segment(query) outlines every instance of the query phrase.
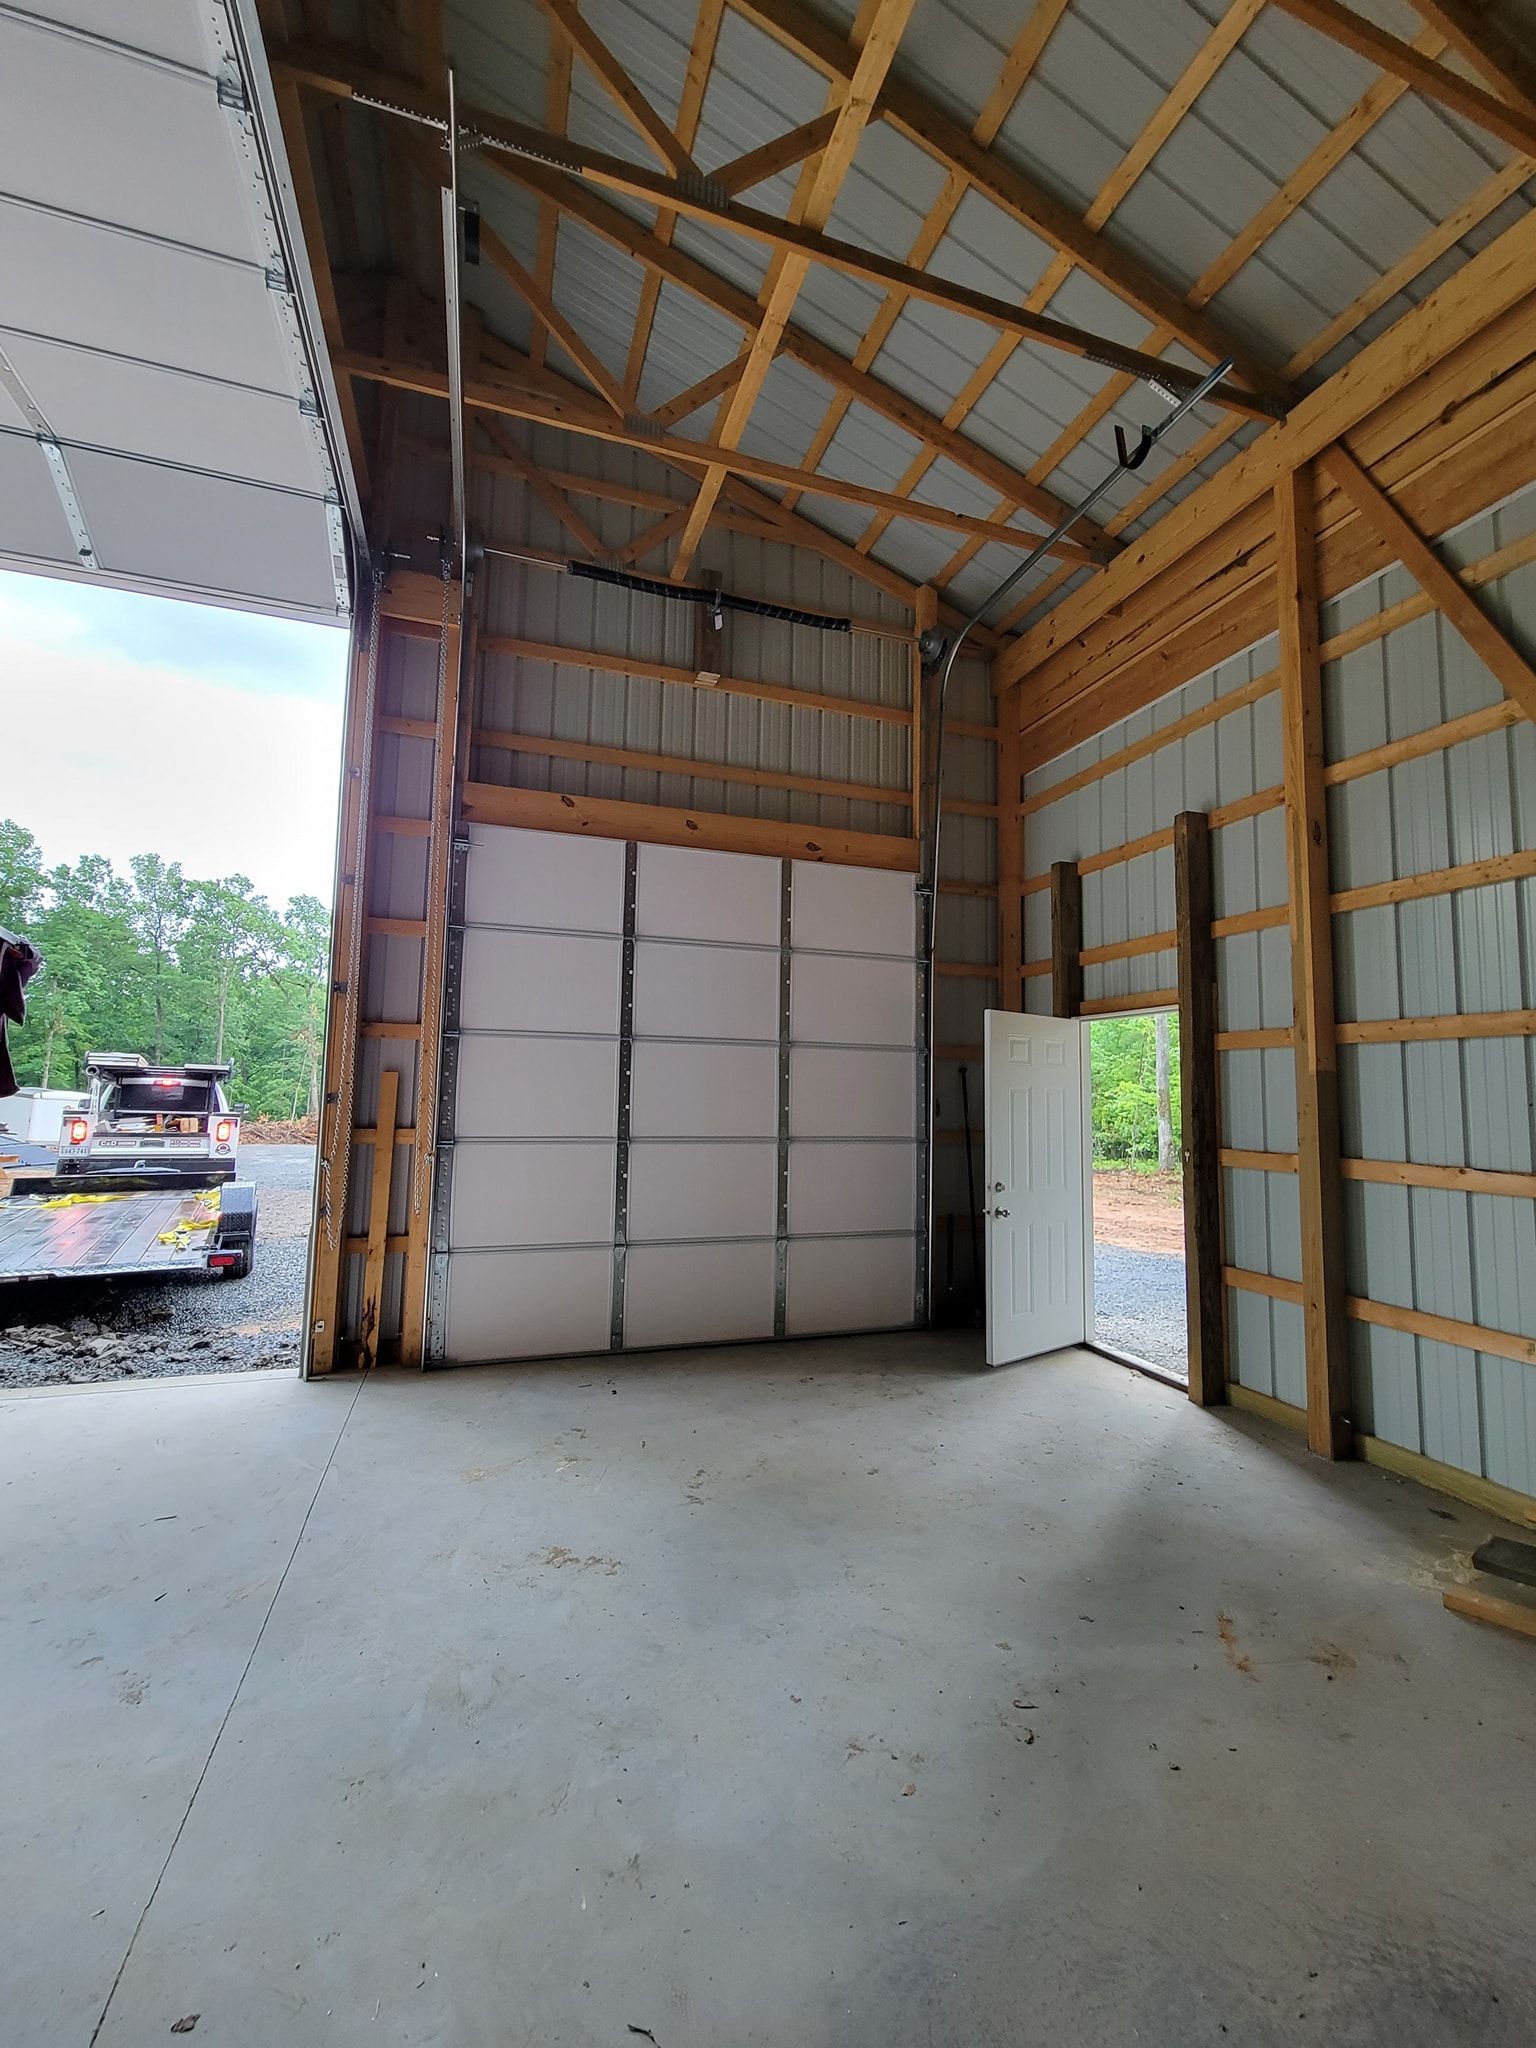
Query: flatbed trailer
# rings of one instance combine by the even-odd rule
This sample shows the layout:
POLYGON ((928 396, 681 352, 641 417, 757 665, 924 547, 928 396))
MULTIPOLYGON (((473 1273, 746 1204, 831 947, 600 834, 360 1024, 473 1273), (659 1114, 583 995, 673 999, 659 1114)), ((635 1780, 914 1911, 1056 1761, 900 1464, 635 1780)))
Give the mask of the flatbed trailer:
POLYGON ((0 1282, 185 1274, 195 1270, 216 1270, 236 1279, 251 1269, 256 1227, 256 1190, 250 1182, 232 1181, 201 1189, 161 1188, 82 1191, 78 1182, 51 1181, 29 1187, 24 1183, 0 1203, 0 1282))

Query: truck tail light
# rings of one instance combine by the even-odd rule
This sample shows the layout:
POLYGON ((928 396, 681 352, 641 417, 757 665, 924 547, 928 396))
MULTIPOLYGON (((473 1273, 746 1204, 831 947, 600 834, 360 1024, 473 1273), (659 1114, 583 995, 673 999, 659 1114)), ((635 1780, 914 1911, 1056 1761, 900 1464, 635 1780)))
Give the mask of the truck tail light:
POLYGON ((233 1120, 228 1118, 222 1118, 214 1125, 214 1141, 220 1145, 228 1145, 231 1141, 235 1126, 233 1120))
POLYGON ((82 1145, 87 1142, 89 1135, 89 1124, 87 1118, 75 1115, 67 1120, 67 1142, 72 1145, 82 1145))

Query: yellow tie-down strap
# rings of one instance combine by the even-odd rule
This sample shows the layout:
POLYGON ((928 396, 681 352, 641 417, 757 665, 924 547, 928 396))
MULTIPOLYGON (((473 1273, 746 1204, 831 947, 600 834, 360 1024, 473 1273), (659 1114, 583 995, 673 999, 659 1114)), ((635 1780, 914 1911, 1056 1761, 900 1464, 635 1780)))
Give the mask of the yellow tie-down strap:
POLYGON ((49 1209, 60 1209, 76 1206, 102 1204, 130 1199, 135 1191, 127 1190, 121 1192, 71 1193, 43 1199, 38 1206, 49 1209))
POLYGON ((180 1249, 185 1248, 193 1235, 215 1228, 220 1220, 220 1190, 215 1188, 201 1191, 197 1197, 198 1206, 191 1215, 180 1219, 172 1229, 159 1234, 156 1242, 180 1249))

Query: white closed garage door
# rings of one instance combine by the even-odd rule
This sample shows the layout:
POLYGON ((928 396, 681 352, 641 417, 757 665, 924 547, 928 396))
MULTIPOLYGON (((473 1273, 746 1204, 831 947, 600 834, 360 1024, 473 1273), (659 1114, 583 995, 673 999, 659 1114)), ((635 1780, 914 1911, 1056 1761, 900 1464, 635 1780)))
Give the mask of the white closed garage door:
POLYGON ((451 960, 429 1348, 434 1363, 453 1363, 908 1326, 918 1317, 919 1130, 917 928, 911 875, 492 827, 472 827, 451 960))

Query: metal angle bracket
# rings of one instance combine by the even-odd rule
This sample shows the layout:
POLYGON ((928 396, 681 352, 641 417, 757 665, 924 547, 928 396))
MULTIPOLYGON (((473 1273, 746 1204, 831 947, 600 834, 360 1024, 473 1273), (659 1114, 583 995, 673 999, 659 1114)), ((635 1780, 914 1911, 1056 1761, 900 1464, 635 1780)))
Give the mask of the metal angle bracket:
POLYGON ((638 880, 638 844, 626 841, 622 927, 614 1204, 613 1247, 610 1311, 610 1350, 621 1351, 624 1347, 624 1309, 628 1240, 630 1140, 633 1064, 634 981, 638 880))

